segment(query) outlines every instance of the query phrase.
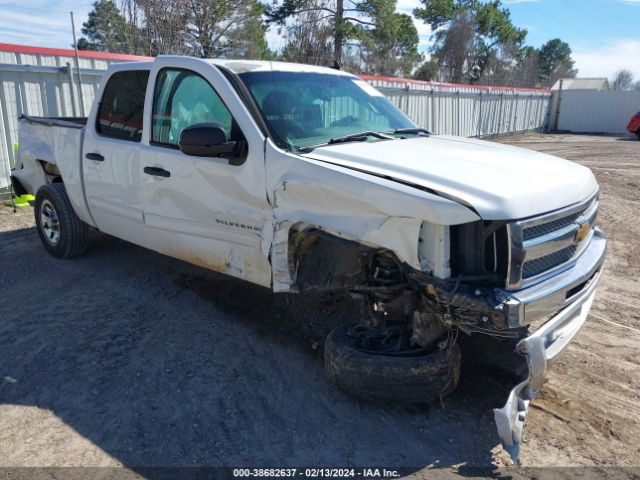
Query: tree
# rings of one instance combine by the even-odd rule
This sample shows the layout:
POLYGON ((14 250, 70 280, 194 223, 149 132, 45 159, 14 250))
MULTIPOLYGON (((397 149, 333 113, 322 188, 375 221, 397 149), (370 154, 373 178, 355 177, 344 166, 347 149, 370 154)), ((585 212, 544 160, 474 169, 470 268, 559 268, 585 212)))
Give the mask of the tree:
POLYGON ((426 81, 431 81, 437 79, 439 69, 438 64, 435 60, 428 60, 421 64, 415 72, 414 71, 413 77, 414 79, 426 81))
POLYGON ((93 9, 88 15, 87 21, 83 23, 81 31, 84 36, 77 40, 77 48, 81 50, 87 50, 106 51, 114 53, 127 53, 127 46, 125 40, 125 21, 115 3, 111 0, 96 0, 93 4, 93 9))
POLYGON ((574 68, 575 63, 571 57, 571 47, 565 42, 557 38, 545 43, 539 50, 539 81, 543 84, 550 87, 560 78, 574 78, 578 72, 574 68))
POLYGON ((265 28, 261 18, 265 7, 256 0, 186 0, 188 12, 187 23, 185 27, 185 42, 189 52, 193 55, 205 58, 220 57, 249 58, 263 58, 268 57, 270 53, 267 47, 265 37, 265 28))
POLYGON ((621 91, 632 90, 634 86, 634 77, 631 71, 624 69, 619 69, 614 75, 610 82, 611 90, 616 91, 621 91))
POLYGON ((145 32, 145 26, 144 15, 140 6, 137 0, 120 0, 119 10, 124 20, 124 44, 126 49, 126 53, 140 55, 153 55, 153 50, 149 42, 149 37, 145 32))
POLYGON ((234 50, 231 56, 235 58, 258 59, 270 60, 276 57, 275 53, 269 49, 266 39, 266 25, 262 18, 265 12, 265 6, 256 0, 249 0, 247 7, 247 14, 239 26, 231 31, 229 35, 229 44, 234 50))
POLYGON ((482 68, 478 70, 474 80, 483 84, 508 86, 509 85, 522 85, 517 78, 518 76, 517 64, 521 49, 515 45, 506 45, 501 48, 489 50, 483 60, 484 63, 482 68))
POLYGON ((300 22, 314 22, 326 31, 326 26, 330 27, 332 32, 333 60, 341 64, 343 59, 343 52, 347 40, 356 36, 358 30, 355 26, 360 25, 376 26, 374 22, 366 18, 366 14, 372 10, 374 3, 379 3, 372 0, 349 0, 345 7, 345 0, 333 0, 329 1, 317 0, 284 0, 279 4, 274 4, 267 8, 266 13, 269 21, 284 27, 288 19, 294 19, 293 29, 306 27, 306 23, 300 26, 300 22))
POLYGON ((189 4, 187 0, 133 0, 141 9, 143 20, 142 31, 148 50, 148 55, 154 56, 164 54, 185 54, 190 53, 186 40, 186 28, 190 18, 189 4))
POLYGON ((268 50, 265 38, 265 27, 262 17, 265 7, 256 0, 120 0, 119 8, 112 0, 97 0, 82 31, 89 38, 78 41, 79 48, 108 50, 117 52, 155 56, 161 54, 187 54, 204 57, 273 58, 273 53, 268 50))
POLYGON ((485 76, 488 67, 497 65, 497 61, 504 62, 509 51, 521 48, 527 32, 514 26, 511 21, 509 10, 503 7, 500 0, 485 2, 478 0, 421 0, 423 7, 414 9, 414 15, 429 24, 434 32, 435 41, 432 51, 440 66, 441 73, 449 81, 459 82, 464 81, 478 81, 485 76))
POLYGON ((433 57, 437 60, 442 79, 449 82, 460 83, 470 81, 476 50, 476 40, 475 36, 476 24, 474 17, 470 12, 461 12, 451 19, 447 29, 436 33, 436 43, 433 48, 433 57))
POLYGON ((395 12, 396 0, 378 0, 369 2, 370 9, 366 12, 375 25, 372 29, 364 26, 359 26, 360 32, 358 36, 362 42, 362 52, 364 59, 363 70, 370 73, 390 76, 399 74, 410 75, 417 63, 422 59, 422 55, 418 52, 419 36, 412 19, 409 15, 395 12))
MULTIPOLYGON (((313 10, 309 10, 298 15, 297 22, 286 29, 285 37, 286 42, 280 56, 282 60, 299 63, 304 63, 327 66, 332 65, 334 57, 334 50, 333 41, 334 29, 332 25, 324 16, 320 11, 313 10)), ((350 66, 342 65, 351 71, 350 66)))
POLYGON ((539 52, 535 47, 527 46, 520 50, 518 56, 517 63, 512 80, 512 84, 527 87, 535 87, 538 85, 538 81, 540 65, 540 57, 539 52))

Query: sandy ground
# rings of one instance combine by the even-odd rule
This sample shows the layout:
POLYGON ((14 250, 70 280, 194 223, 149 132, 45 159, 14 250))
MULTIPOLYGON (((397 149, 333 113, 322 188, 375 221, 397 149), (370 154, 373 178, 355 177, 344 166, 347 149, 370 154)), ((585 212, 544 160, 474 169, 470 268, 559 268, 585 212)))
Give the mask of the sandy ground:
MULTIPOLYGON (((32 208, 13 211, 4 205, 0 211, 0 467, 39 466, 126 466, 134 469, 146 466, 366 466, 407 467, 418 474, 427 466, 443 467, 504 465, 507 460, 494 430, 492 408, 503 404, 509 381, 483 368, 466 365, 458 389, 441 405, 409 410, 359 403, 335 390, 324 378, 321 356, 323 338, 331 328, 356 314, 348 299, 333 295, 288 298, 96 233, 85 257, 60 262, 45 253, 34 230, 32 208)), ((599 222, 611 240, 608 261, 591 317, 552 371, 540 397, 531 404, 521 458, 523 466, 640 466, 640 355, 639 279, 640 142, 611 136, 531 135, 501 140, 575 160, 593 169, 602 188, 599 222)))

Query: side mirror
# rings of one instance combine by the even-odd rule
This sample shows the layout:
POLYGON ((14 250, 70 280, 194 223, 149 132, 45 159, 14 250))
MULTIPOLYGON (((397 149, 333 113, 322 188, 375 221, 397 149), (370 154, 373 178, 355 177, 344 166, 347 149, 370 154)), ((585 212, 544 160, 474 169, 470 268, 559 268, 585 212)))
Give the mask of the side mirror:
POLYGON ((179 144, 179 149, 187 155, 209 157, 218 157, 233 154, 236 149, 236 142, 227 140, 226 134, 224 130, 214 123, 202 123, 190 126, 184 129, 180 135, 179 144))

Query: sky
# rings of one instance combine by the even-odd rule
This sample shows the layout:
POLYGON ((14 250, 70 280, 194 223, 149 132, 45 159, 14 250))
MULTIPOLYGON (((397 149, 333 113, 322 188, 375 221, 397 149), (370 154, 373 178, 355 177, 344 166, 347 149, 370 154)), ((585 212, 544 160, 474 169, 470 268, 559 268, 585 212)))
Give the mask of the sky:
MULTIPOLYGON (((514 25, 528 30, 526 43, 537 48, 552 38, 561 38, 571 46, 579 77, 612 77, 616 70, 627 67, 640 81, 640 0, 503 0, 503 4, 510 10, 514 25)), ((77 35, 91 8, 91 0, 0 0, 0 43, 12 43, 46 47, 69 48, 72 43, 69 11, 74 10, 77 35)), ((420 50, 427 55, 431 44, 429 26, 414 19, 420 38, 420 50)), ((419 4, 419 0, 398 0, 398 10, 410 14, 419 4)), ((266 36, 271 48, 278 49, 283 41, 273 28, 266 36)))

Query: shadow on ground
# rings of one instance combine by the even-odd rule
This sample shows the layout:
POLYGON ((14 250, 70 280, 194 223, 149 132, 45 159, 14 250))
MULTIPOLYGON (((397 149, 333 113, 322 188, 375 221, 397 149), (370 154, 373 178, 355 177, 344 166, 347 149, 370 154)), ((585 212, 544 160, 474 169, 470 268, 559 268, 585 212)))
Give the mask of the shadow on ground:
MULTIPOLYGON (((323 337, 334 326, 352 318, 356 311, 348 299, 328 294, 297 298, 293 305, 265 289, 197 268, 106 236, 95 236, 85 257, 61 262, 45 254, 33 229, 0 233, 0 290, 2 294, 0 329, 0 403, 46 408, 111 457, 131 468, 162 466, 363 466, 410 467, 417 470, 429 465, 447 467, 453 465, 490 466, 492 449, 498 444, 491 409, 505 401, 506 382, 471 364, 464 367, 460 387, 440 405, 411 410, 359 403, 333 388, 324 377, 321 356, 323 337)), ((33 428, 35 436, 49 435, 46 426, 27 423, 20 428, 33 428)), ((77 458, 68 462, 82 465, 82 451, 77 458)), ((66 439, 51 438, 52 445, 66 439)))

